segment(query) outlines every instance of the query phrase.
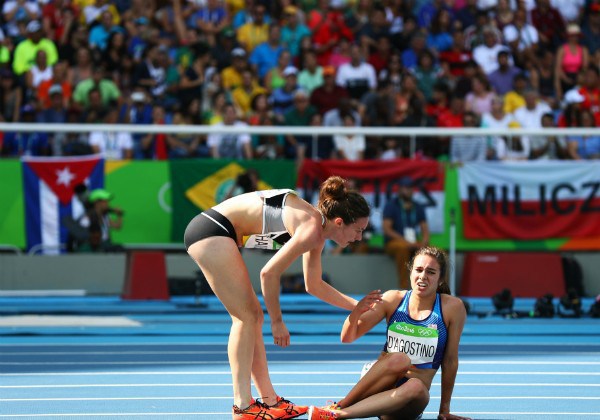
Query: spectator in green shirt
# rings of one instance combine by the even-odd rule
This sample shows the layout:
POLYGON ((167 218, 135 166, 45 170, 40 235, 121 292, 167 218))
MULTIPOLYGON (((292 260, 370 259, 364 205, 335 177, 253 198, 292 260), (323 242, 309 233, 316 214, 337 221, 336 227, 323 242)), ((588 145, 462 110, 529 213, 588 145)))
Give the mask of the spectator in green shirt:
POLYGON ((58 59, 58 54, 56 46, 52 40, 45 38, 39 21, 33 20, 28 23, 26 27, 28 38, 20 42, 15 48, 13 62, 13 71, 18 77, 29 70, 34 63, 37 52, 41 49, 45 51, 47 56, 47 61, 50 66, 54 65, 58 59))
POLYGON ((94 67, 91 77, 80 81, 76 86, 72 97, 74 102, 81 108, 87 108, 89 105, 89 92, 93 89, 99 89, 103 105, 108 105, 111 101, 119 102, 121 99, 121 92, 115 83, 111 80, 105 77, 105 69, 101 64, 94 67))

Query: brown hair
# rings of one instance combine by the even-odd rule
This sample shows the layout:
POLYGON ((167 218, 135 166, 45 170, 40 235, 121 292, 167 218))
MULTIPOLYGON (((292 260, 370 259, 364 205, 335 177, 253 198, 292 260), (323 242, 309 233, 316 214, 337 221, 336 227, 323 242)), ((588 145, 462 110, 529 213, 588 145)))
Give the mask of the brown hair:
POLYGON ((413 272, 412 271, 416 257, 421 255, 433 257, 438 263, 440 267, 439 284, 438 282, 437 293, 446 294, 450 295, 451 293, 448 283, 449 259, 447 253, 442 249, 432 246, 426 246, 418 249, 408 264, 409 272, 413 272))
POLYGON ((318 208, 328 220, 338 217, 342 219, 345 224, 349 224, 353 223, 359 218, 368 217, 370 213, 370 209, 364 197, 359 193, 353 190, 349 190, 346 185, 346 180, 338 176, 331 176, 321 184, 318 204, 318 208))

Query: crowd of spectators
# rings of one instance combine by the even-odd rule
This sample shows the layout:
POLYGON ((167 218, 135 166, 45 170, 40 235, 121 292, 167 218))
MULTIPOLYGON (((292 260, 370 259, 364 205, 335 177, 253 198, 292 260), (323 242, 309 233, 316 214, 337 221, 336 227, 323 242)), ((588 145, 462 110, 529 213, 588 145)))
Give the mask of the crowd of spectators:
POLYGON ((510 128, 595 127, 600 120, 600 0, 111 0, 3 0, 0 39, 0 117, 2 121, 48 124, 89 123, 90 130, 80 134, 7 132, 0 134, 0 149, 2 156, 104 154, 107 159, 169 159, 193 157, 217 157, 265 159, 313 157, 351 160, 413 158, 453 160, 591 159, 600 158, 600 136, 565 137, 538 136, 529 138, 510 135, 510 128), (347 135, 255 135, 133 134, 93 130, 97 123, 118 124, 251 125, 313 126, 470 127, 506 128, 508 136, 418 138, 413 156, 404 137, 347 135))

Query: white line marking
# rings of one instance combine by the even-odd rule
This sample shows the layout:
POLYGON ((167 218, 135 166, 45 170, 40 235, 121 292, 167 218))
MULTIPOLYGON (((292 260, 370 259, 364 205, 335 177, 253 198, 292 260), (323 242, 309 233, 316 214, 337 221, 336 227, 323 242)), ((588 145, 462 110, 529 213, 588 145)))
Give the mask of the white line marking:
MULTIPOLYGON (((152 396, 148 397, 114 397, 110 398, 102 397, 59 398, 16 398, 0 399, 0 402, 25 402, 58 401, 125 401, 148 400, 164 400, 168 401, 175 400, 218 400, 231 399, 231 396, 195 396, 169 397, 152 396)), ((474 400, 478 401, 497 400, 567 400, 571 401, 576 400, 600 400, 600 397, 586 397, 564 396, 472 396, 455 396, 453 400, 474 400)), ((332 396, 328 397, 318 396, 289 396, 290 399, 315 399, 319 398, 324 399, 339 399, 344 396, 332 396)), ((431 396, 431 399, 440 399, 440 396, 431 396)))
MULTIPOLYGON (((142 375, 231 375, 231 371, 189 371, 185 372, 173 371, 148 371, 144 372, 136 371, 115 371, 111 372, 47 372, 41 373, 37 372, 29 373, 0 373, 0 377, 5 376, 83 376, 142 375)), ((600 372, 548 372, 526 371, 519 371, 511 372, 505 371, 499 372, 491 371, 485 371, 463 372, 459 371, 458 375, 517 375, 522 376, 532 375, 583 376, 600 376, 600 372)), ((350 375, 354 376, 358 374, 358 371, 347 372, 341 371, 271 371, 269 375, 350 375)))
MULTIPOLYGON (((32 388, 36 389, 55 388, 103 388, 144 387, 231 387, 233 383, 129 383, 125 384, 71 384, 49 385, 16 385, 0 386, 0 389, 25 389, 32 388)), ((457 382, 454 386, 475 387, 479 387, 483 386, 490 387, 534 387, 538 388, 549 387, 558 387, 562 388, 577 387, 600 387, 600 384, 562 383, 463 383, 457 382)), ((292 383, 286 382, 284 383, 272 383, 275 386, 354 386, 356 382, 315 383, 311 382, 306 383, 300 382, 294 382, 292 383)), ((431 386, 435 387, 442 384, 434 382, 431 386)))

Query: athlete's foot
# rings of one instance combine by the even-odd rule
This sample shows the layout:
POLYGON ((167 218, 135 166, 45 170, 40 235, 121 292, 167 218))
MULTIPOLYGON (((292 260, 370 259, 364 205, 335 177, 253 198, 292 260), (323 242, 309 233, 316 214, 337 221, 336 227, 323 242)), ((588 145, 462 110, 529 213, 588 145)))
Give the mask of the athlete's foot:
POLYGON ((308 410, 308 406, 299 406, 294 404, 290 401, 278 396, 277 399, 277 403, 269 407, 279 409, 285 411, 285 417, 282 417, 282 419, 291 419, 299 416, 305 414, 308 410))
POLYGON ((310 406, 308 412, 308 420, 334 420, 339 418, 339 414, 338 414, 337 410, 334 410, 326 408, 321 408, 313 406, 310 406))
POLYGON ((233 420, 273 420, 286 419, 291 417, 286 417, 286 412, 280 409, 271 407, 259 401, 252 401, 251 405, 246 408, 241 409, 235 405, 233 407, 233 420))

